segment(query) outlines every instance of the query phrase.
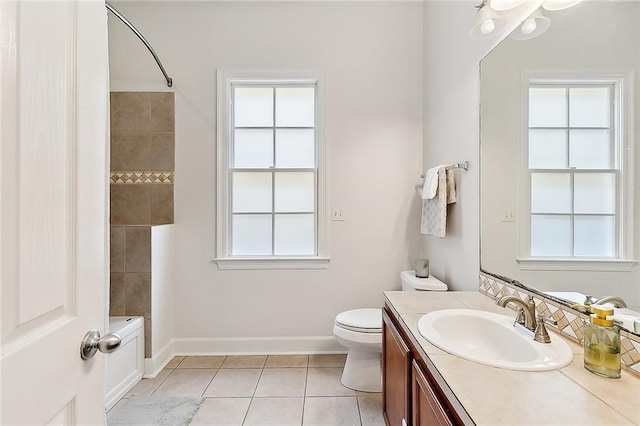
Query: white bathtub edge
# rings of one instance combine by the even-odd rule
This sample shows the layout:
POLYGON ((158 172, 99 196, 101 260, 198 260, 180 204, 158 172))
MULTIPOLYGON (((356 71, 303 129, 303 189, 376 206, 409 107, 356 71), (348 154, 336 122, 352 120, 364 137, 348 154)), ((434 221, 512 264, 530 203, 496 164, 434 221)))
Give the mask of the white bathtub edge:
POLYGON ((115 316, 109 318, 109 332, 117 333, 122 338, 120 347, 117 351, 107 354, 105 358, 106 369, 105 404, 106 409, 109 410, 137 384, 142 379, 143 375, 144 339, 144 323, 142 317, 132 316, 115 316), (122 360, 123 355, 126 359, 131 353, 134 358, 134 368, 124 370, 122 360), (114 377, 117 382, 109 384, 114 377), (114 376, 109 376, 109 374, 114 374, 114 376))
POLYGON ((111 391, 106 397, 105 409, 108 411, 130 391, 143 377, 142 372, 138 372, 140 373, 131 374, 126 380, 111 391))

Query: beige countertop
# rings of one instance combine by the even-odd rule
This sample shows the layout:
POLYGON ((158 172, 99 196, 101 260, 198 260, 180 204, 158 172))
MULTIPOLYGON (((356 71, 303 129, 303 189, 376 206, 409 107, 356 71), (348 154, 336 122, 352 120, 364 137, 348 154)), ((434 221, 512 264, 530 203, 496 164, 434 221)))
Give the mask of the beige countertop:
MULTIPOLYGON (((497 306, 492 299, 478 292, 414 292, 386 291, 385 295, 387 302, 409 332, 423 357, 428 357, 469 415, 477 425, 520 424, 572 424, 625 425, 640 424, 640 380, 622 371, 621 379, 606 379, 588 372, 583 366, 583 350, 581 346, 567 340, 574 353, 574 359, 570 365, 558 370, 539 372, 515 371, 491 367, 462 359, 438 349, 421 336, 417 329, 417 322, 422 315, 435 310, 453 308, 468 308, 500 313, 515 317, 515 311, 497 306)), ((551 339, 562 339, 562 337, 550 331, 551 339)))

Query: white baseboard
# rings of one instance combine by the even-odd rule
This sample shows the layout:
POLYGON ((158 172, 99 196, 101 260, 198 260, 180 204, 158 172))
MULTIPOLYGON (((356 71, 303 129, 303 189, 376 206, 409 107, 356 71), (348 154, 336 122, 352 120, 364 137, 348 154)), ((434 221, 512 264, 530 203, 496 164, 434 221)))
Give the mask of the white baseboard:
POLYGON ((339 344, 334 336, 304 336, 300 337, 279 337, 215 338, 179 338, 171 340, 152 358, 145 358, 144 365, 144 378, 155 378, 170 361, 174 356, 237 355, 284 355, 307 354, 342 354, 347 353, 347 348, 339 344))
POLYGON ((293 337, 251 337, 213 338, 177 338, 173 340, 173 347, 175 355, 185 356, 190 355, 278 355, 301 354, 343 354, 347 352, 347 348, 339 344, 334 336, 297 336, 293 337))
POLYGON ((171 360, 174 356, 175 353, 174 348, 174 340, 170 340, 163 348, 159 350, 157 354, 151 358, 145 358, 144 365, 144 378, 155 378, 162 370, 171 360))

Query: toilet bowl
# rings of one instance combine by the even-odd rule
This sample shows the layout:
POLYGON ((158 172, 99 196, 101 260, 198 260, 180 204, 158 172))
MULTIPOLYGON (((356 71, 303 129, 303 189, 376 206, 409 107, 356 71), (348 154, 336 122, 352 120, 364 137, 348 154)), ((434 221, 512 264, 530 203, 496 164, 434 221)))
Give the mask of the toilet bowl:
MULTIPOLYGON (((346 311, 336 315, 333 330, 334 336, 340 344, 348 348, 347 357, 341 380, 342 385, 355 390, 366 392, 382 392, 382 310, 378 308, 365 308, 346 311)), ((414 271, 403 271, 400 275, 403 291, 446 291, 448 286, 435 277, 421 278, 416 277, 414 271)))
POLYGON ((342 385, 352 389, 367 392, 381 392, 382 388, 381 375, 382 329, 382 312, 378 307, 345 311, 337 315, 335 321, 333 331, 334 335, 340 344, 349 348, 341 380, 342 385))

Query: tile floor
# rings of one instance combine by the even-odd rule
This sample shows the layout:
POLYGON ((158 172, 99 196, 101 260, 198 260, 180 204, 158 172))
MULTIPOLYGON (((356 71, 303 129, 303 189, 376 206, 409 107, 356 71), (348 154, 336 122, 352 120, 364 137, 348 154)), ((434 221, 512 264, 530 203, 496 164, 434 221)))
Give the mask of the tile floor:
POLYGON ((324 425, 328 426, 349 425, 384 425, 382 414, 382 394, 358 392, 342 386, 340 380, 346 355, 293 355, 287 356, 205 356, 175 357, 155 379, 142 379, 108 414, 113 413, 126 398, 137 395, 203 396, 205 400, 190 425, 324 425))

